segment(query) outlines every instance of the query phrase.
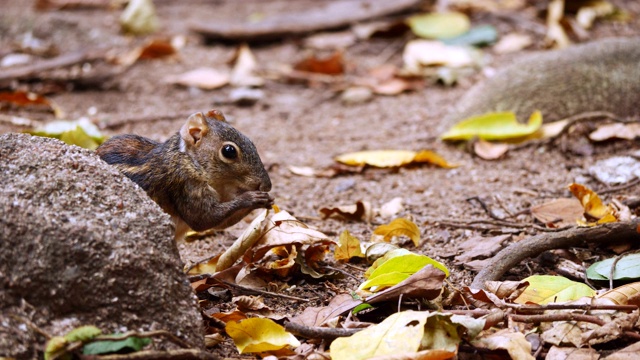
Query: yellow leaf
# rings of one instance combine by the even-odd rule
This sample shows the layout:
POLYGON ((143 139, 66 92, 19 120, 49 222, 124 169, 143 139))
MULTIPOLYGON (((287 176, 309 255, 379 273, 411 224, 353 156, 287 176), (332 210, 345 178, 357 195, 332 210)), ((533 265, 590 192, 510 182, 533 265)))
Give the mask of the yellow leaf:
POLYGON ((301 344, 293 335, 285 331, 283 327, 277 324, 273 320, 262 318, 250 318, 238 322, 232 321, 226 324, 225 331, 233 340, 240 353, 248 353, 272 351, 281 349, 287 346, 297 347, 301 344))
POLYGON ((517 299, 513 302, 523 304, 530 302, 541 305, 553 302, 563 302, 572 300, 576 300, 583 297, 591 297, 595 296, 595 291, 583 283, 575 282, 560 276, 542 275, 535 275, 522 280, 529 282, 529 285, 517 299))
POLYGON ((467 140, 476 137, 486 140, 504 140, 521 138, 532 134, 539 130, 542 125, 542 116, 539 111, 535 111, 531 116, 527 124, 518 123, 514 112, 489 113, 482 115, 472 117, 462 121, 455 125, 444 134, 440 135, 442 140, 467 140))
POLYGON ((362 251, 359 239, 353 236, 346 230, 341 233, 338 244, 334 252, 334 256, 336 260, 348 260, 353 257, 365 257, 362 251))
POLYGON ((451 165, 443 158, 434 152, 426 150, 418 152, 406 150, 374 150, 370 151, 364 151, 348 153, 337 156, 335 160, 341 163, 352 166, 360 166, 367 165, 377 167, 396 167, 408 165, 414 163, 430 163, 441 167, 448 168, 456 167, 458 165, 451 165))
POLYGON ((571 183, 568 188, 572 193, 581 203, 584 209, 584 212, 587 217, 587 221, 593 219, 598 220, 598 223, 611 222, 617 221, 614 214, 614 210, 609 206, 605 206, 597 194, 582 184, 571 183))
POLYGON ((389 242, 393 236, 406 236, 411 239, 415 246, 418 246, 420 241, 420 231, 416 224, 409 220, 404 218, 399 218, 392 221, 388 224, 381 225, 374 230, 374 234, 383 236, 385 241, 389 242))
POLYGON ((469 30, 470 26, 469 18, 465 14, 457 12, 442 12, 440 13, 430 13, 415 15, 410 17, 406 20, 413 33, 422 38, 440 39, 456 37, 465 33, 469 30))

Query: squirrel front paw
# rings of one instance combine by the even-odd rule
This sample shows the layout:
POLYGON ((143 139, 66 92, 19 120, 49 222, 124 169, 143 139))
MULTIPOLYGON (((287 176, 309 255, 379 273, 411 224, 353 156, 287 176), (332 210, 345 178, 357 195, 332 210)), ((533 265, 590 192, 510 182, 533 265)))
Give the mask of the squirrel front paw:
POLYGON ((274 199, 269 193, 262 191, 249 191, 239 195, 242 199, 243 204, 247 205, 244 207, 257 209, 260 208, 270 208, 274 203, 274 199))

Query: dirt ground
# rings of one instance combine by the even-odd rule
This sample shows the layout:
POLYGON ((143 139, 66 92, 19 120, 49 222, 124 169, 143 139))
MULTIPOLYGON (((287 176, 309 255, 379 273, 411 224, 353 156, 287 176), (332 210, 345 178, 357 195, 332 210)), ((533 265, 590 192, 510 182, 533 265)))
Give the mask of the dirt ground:
MULTIPOLYGON (((225 68, 236 48, 235 44, 206 43, 200 36, 189 31, 189 22, 196 20, 216 21, 232 18, 243 19, 255 12, 267 14, 309 7, 312 1, 187 0, 177 1, 157 0, 156 5, 161 24, 159 35, 184 35, 188 41, 176 60, 141 61, 100 89, 95 87, 57 92, 49 95, 71 120, 88 115, 99 124, 122 119, 124 125, 103 129, 105 134, 135 133, 161 141, 177 131, 189 114, 214 108, 222 110, 232 124, 254 141, 271 177, 276 204, 334 239, 344 230, 363 240, 369 239, 375 226, 388 220, 376 218, 372 224, 320 219, 318 211, 321 207, 353 204, 357 201, 367 201, 378 207, 396 197, 403 198, 405 209, 397 215, 412 218, 422 231, 420 247, 404 244, 410 250, 425 254, 445 263, 451 271, 450 283, 462 286, 470 283, 475 273, 452 261, 459 243, 475 235, 514 233, 513 242, 535 233, 533 229, 511 229, 487 226, 488 231, 438 225, 437 219, 459 221, 490 219, 479 203, 468 198, 479 197, 499 214, 521 214, 509 220, 525 223, 535 222, 526 210, 551 198, 570 197, 566 185, 576 180, 599 191, 607 187, 587 175, 586 169, 597 160, 640 149, 638 141, 618 141, 601 144, 588 143, 583 134, 568 137, 555 145, 532 147, 510 152, 498 161, 485 161, 472 156, 462 145, 443 143, 436 138, 450 125, 441 121, 464 92, 484 75, 480 73, 462 80, 458 86, 429 85, 419 90, 395 96, 377 96, 365 104, 344 105, 330 86, 267 81, 263 89, 265 96, 252 106, 241 107, 226 102, 232 87, 208 91, 165 84, 160 79, 168 74, 178 74, 203 66, 225 68), (326 178, 303 177, 292 174, 288 166, 326 167, 333 164, 336 154, 367 149, 433 149, 452 163, 463 164, 454 170, 424 166, 395 169, 367 169, 363 173, 326 178), (149 121, 125 121, 148 116, 149 121)), ((9 51, 30 32, 36 37, 55 46, 61 54, 76 50, 100 47, 126 49, 145 41, 120 34, 118 23, 119 10, 89 9, 35 12, 30 1, 0 0, 0 50, 9 51)), ((293 303, 267 297, 265 302, 281 312, 298 313, 308 306, 321 306, 339 290, 355 289, 359 281, 351 279, 318 281, 298 277, 285 281, 292 288, 286 294, 313 299, 308 303, 293 303)), ((398 49, 388 61, 401 66, 402 41, 398 39, 373 39, 359 42, 346 50, 344 56, 351 74, 364 74, 367 69, 381 64, 380 53, 394 46, 398 49)), ((307 56, 299 37, 250 47, 261 64, 292 64, 307 56)), ((232 242, 248 224, 242 223, 199 241, 179 245, 184 260, 193 261, 218 253, 232 242)), ((545 24, 532 12, 522 12, 528 22, 515 22, 485 13, 472 13, 473 24, 493 24, 502 35, 514 31, 528 32, 536 40, 530 51, 538 51, 544 34, 528 31, 526 23, 545 24)), ((589 35, 592 39, 609 36, 627 36, 640 34, 638 23, 620 24, 601 22, 589 35)), ((533 274, 553 273, 553 267, 543 267, 536 259, 530 259, 507 274, 506 278, 520 278, 533 274)), ((488 49, 489 68, 498 69, 526 52, 500 56, 488 49)), ((52 115, 13 108, 10 113, 46 121, 53 119, 52 115)), ((637 18, 640 14, 640 5, 633 1, 617 3, 637 18)), ((222 355, 237 356, 231 342, 212 350, 222 355)), ((606 196, 622 198, 638 193, 639 185, 606 196)), ((25 128, 1 122, 0 132, 21 131, 25 128)), ((356 270, 332 264, 360 277, 356 270)))

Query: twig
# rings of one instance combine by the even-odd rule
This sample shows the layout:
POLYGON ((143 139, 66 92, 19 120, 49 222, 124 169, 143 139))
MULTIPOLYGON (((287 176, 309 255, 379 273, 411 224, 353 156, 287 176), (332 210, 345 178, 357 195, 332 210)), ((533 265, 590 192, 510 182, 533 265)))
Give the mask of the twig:
POLYGON ((344 264, 345 266, 358 271, 363 273, 367 271, 366 270, 351 264, 347 263, 344 264))
POLYGON ((52 335, 41 329, 34 323, 25 317, 17 314, 11 314, 10 312, 9 316, 20 322, 22 322, 25 324, 34 331, 45 337, 47 339, 51 339, 52 335))
POLYGON ((612 193, 620 191, 625 190, 634 186, 640 184, 640 178, 635 178, 634 180, 630 181, 625 184, 623 184, 605 189, 597 191, 598 194, 605 194, 612 193))
POLYGON ((176 350, 169 350, 165 351, 149 350, 135 352, 127 354, 103 355, 94 358, 96 359, 103 360, 220 360, 220 357, 208 352, 196 349, 180 349, 176 350))
POLYGON ((360 281, 360 279, 352 274, 349 273, 344 270, 326 265, 322 266, 327 269, 335 271, 340 273, 353 279, 357 281, 360 281))
POLYGON ((308 302, 313 299, 307 299, 283 294, 275 293, 263 290, 255 289, 250 288, 235 284, 222 280, 213 278, 218 282, 230 287, 243 291, 250 293, 254 293, 263 295, 267 296, 276 297, 292 300, 304 302, 308 302))
POLYGON ((8 81, 33 78, 42 72, 98 59, 104 57, 104 49, 92 49, 90 50, 81 50, 66 54, 50 59, 45 60, 32 64, 17 67, 5 70, 0 75, 0 84, 8 81))
POLYGON ((501 220, 477 219, 456 222, 447 220, 437 219, 429 219, 426 221, 436 223, 444 226, 476 229, 483 230, 491 230, 490 228, 482 227, 474 227, 473 224, 486 224, 503 227, 509 227, 519 229, 525 229, 530 228, 546 232, 557 232, 569 229, 572 226, 554 229, 543 227, 536 224, 512 222, 501 220))
POLYGON ((553 303, 542 305, 533 305, 517 304, 505 303, 504 306, 519 312, 534 311, 557 310, 583 310, 587 311, 594 310, 605 310, 628 311, 633 311, 638 309, 638 306, 634 305, 593 304, 565 304, 553 303))
POLYGON ((599 226, 586 228, 572 228, 561 232, 540 234, 511 245, 502 250, 490 260, 488 265, 478 273, 470 287, 478 289, 485 288, 485 281, 498 281, 503 274, 526 258, 537 256, 543 252, 554 249, 589 245, 587 244, 601 245, 628 238, 639 238, 638 228, 640 224, 640 218, 627 222, 620 222, 603 224, 599 226))
MULTIPOLYGON (((635 251, 630 251, 619 255, 614 259, 610 269, 609 276, 609 282, 610 290, 614 289, 613 288, 613 284, 615 269, 617 265, 618 262, 625 256, 637 253, 639 251, 637 250, 633 250, 635 251)), ((639 231, 640 233, 640 228, 639 231)))
POLYGON ((465 199, 465 201, 470 202, 474 200, 478 202, 488 216, 498 221, 504 221, 505 219, 498 216, 494 213, 482 199, 481 200, 479 196, 475 196, 465 199))
POLYGON ((306 338, 313 339, 321 339, 332 340, 339 337, 347 337, 352 335, 364 329, 355 329, 333 328, 314 327, 310 327, 291 322, 285 322, 285 329, 295 335, 306 338))

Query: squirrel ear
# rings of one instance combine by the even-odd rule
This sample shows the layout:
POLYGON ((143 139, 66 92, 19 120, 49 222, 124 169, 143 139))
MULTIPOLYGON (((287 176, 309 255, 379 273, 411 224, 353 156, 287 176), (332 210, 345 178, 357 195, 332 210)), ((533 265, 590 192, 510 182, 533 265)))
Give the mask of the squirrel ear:
POLYGON ((212 118, 216 120, 226 122, 226 119, 221 111, 213 109, 209 111, 208 111, 206 115, 207 117, 212 118))
POLYGON ((190 116, 180 130, 180 135, 183 140, 190 146, 197 146, 202 138, 208 133, 209 127, 203 114, 201 113, 197 113, 190 116))

